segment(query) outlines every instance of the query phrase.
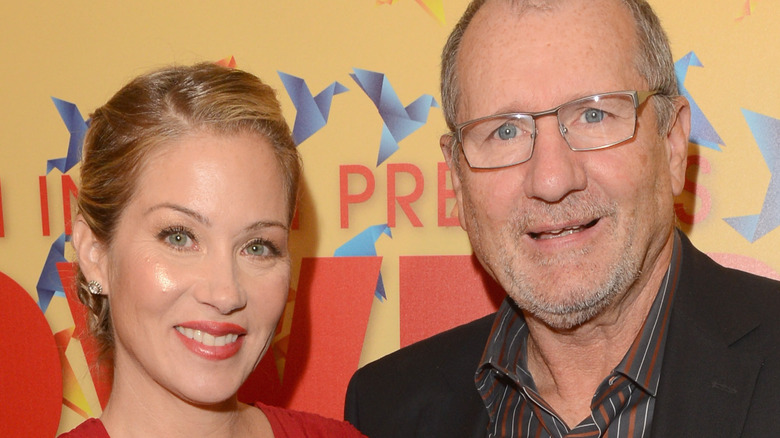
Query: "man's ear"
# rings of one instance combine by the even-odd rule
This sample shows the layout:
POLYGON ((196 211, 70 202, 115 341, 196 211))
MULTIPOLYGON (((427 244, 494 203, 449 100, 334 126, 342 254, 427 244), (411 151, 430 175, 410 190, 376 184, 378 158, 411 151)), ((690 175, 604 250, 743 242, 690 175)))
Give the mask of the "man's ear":
POLYGON ((106 246, 98 240, 82 216, 78 215, 74 221, 71 241, 74 248, 79 266, 87 281, 97 281, 103 288, 104 294, 109 293, 108 280, 108 264, 106 246))
POLYGON ((457 216, 461 226, 465 231, 465 216, 463 208, 462 193, 462 189, 460 175, 460 163, 454 161, 453 152, 455 139, 453 135, 449 134, 443 134, 440 139, 440 146, 446 162, 450 170, 452 185, 455 194, 455 198, 457 209, 457 216))
POLYGON ((691 111, 689 101, 684 97, 680 96, 675 99, 675 110, 672 116, 671 125, 666 137, 666 143, 668 147, 670 172, 673 192, 674 197, 680 195, 684 187, 686 175, 689 138, 691 127, 691 111))

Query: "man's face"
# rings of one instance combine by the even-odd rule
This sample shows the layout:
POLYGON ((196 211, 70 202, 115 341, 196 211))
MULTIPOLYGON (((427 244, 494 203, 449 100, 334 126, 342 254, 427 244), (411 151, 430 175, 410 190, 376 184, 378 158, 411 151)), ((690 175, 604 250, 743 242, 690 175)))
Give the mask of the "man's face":
MULTIPOLYGON (((528 162, 504 169, 472 170, 460 155, 460 171, 453 173, 461 223, 482 263, 521 307, 555 328, 571 328, 588 320, 616 301, 634 295, 625 291, 642 289, 652 272, 667 268, 656 263, 663 248, 670 248, 673 226, 673 197, 683 189, 687 137, 685 126, 675 126, 669 136, 658 136, 653 105, 650 101, 639 108, 636 137, 610 149, 573 153, 560 134, 554 114, 538 118, 534 155, 528 162)), ((458 82, 461 92, 458 107, 458 123, 493 114, 517 111, 534 112, 548 109, 578 98, 598 93, 627 90, 647 90, 647 85, 634 68, 636 37, 630 12, 613 0, 555 2, 548 11, 532 9, 520 14, 505 2, 492 1, 483 6, 466 31, 458 58, 458 82)), ((451 161, 449 147, 442 142, 446 158, 451 161)))

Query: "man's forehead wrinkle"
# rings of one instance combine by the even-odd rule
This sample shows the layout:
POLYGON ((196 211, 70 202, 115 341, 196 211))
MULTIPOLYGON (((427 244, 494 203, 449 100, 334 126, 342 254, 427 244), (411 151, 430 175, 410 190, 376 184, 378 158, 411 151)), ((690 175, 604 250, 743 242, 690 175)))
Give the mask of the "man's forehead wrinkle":
MULTIPOLYGON (((634 73, 626 77, 627 71, 620 75, 624 84, 589 86, 585 83, 575 89, 553 81, 547 81, 544 90, 515 83, 517 77, 507 71, 499 77, 485 77, 490 74, 488 64, 502 61, 486 57, 505 56, 508 64, 522 57, 523 53, 506 53, 505 47, 526 47, 534 53, 545 53, 549 56, 535 56, 524 61, 532 72, 532 65, 546 65, 550 56, 561 56, 563 65, 571 53, 576 53, 578 59, 590 59, 594 63, 599 63, 605 52, 620 53, 637 50, 635 37, 629 42, 608 32, 597 43, 583 44, 577 48, 577 34, 590 33, 588 23, 574 22, 566 28, 560 29, 559 36, 570 34, 572 48, 560 50, 550 41, 545 32, 539 33, 540 23, 554 24, 554 16, 543 11, 567 9, 573 11, 592 8, 606 8, 606 12, 621 30, 620 34, 634 35, 636 31, 630 12, 625 8, 621 11, 613 6, 622 5, 618 0, 592 4, 578 0, 515 2, 503 0, 487 1, 465 32, 457 63, 457 81, 459 90, 456 112, 456 123, 461 123, 474 118, 509 112, 532 112, 546 110, 571 100, 597 93, 627 89, 642 88, 632 76, 640 77, 635 68, 630 69, 634 73), (500 94, 507 99, 495 107, 483 108, 482 98, 492 90, 513 90, 518 94, 511 96, 500 94), (526 17, 518 19, 519 10, 526 10, 534 8, 526 17)), ((598 69, 598 65, 591 65, 587 68, 598 69)), ((596 28, 594 32, 600 34, 604 31, 596 28)), ((528 78, 530 82, 537 78, 528 78)), ((545 78, 539 78, 542 84, 545 78)))

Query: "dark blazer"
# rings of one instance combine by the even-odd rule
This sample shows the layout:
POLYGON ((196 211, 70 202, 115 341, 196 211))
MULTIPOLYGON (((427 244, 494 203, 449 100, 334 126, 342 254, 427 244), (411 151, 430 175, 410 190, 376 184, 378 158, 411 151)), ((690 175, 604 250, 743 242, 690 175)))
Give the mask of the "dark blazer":
MULTIPOLYGON (((694 248, 688 239, 681 233, 683 249, 682 268, 673 306, 651 434, 655 438, 684 437, 757 437, 780 436, 780 282, 722 267, 694 248)), ((358 370, 351 380, 346 397, 345 418, 371 438, 448 437, 484 437, 488 421, 487 413, 474 383, 474 375, 486 343, 495 314, 440 334, 395 352, 358 370)))

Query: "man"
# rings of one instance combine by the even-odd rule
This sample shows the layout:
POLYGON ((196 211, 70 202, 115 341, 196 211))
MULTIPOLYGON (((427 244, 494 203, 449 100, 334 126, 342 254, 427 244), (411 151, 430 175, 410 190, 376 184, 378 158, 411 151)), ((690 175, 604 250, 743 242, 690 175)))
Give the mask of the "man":
POLYGON ((371 438, 394 437, 560 436, 655 437, 777 436, 780 432, 780 323, 780 288, 776 282, 718 266, 694 247, 674 225, 673 199, 684 186, 690 117, 689 103, 678 95, 669 43, 656 17, 644 0, 478 0, 471 4, 443 50, 442 98, 450 133, 442 137, 441 146, 451 171, 460 220, 482 265, 509 294, 497 313, 396 352, 357 371, 350 384, 344 416, 371 438))

